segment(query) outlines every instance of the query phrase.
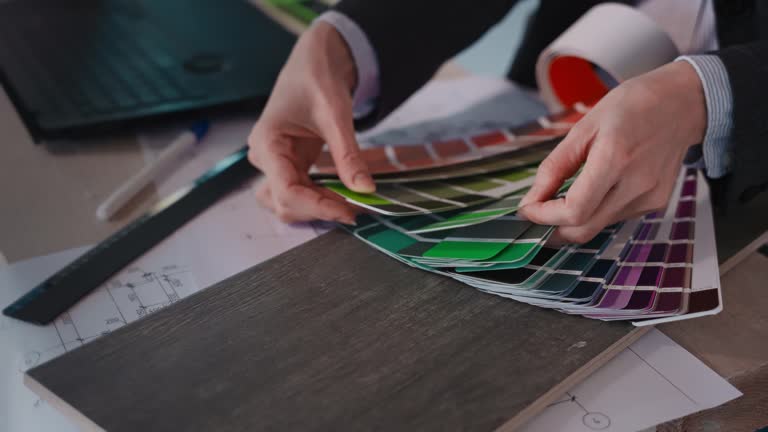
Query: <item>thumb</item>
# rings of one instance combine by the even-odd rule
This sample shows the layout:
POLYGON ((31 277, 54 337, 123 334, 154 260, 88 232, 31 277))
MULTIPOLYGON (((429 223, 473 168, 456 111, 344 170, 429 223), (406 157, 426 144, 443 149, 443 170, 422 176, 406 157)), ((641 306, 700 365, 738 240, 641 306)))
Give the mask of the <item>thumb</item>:
POLYGON ((566 180, 576 173, 586 158, 587 150, 592 139, 592 135, 574 127, 567 135, 538 167, 534 183, 528 192, 520 202, 520 207, 536 202, 549 200, 563 184, 566 180))
POLYGON ((362 157, 355 137, 351 104, 351 100, 350 103, 341 102, 342 107, 334 106, 334 102, 324 105, 323 112, 318 113, 317 125, 328 146, 333 159, 340 179, 349 189, 363 193, 371 193, 375 191, 375 185, 369 173, 368 167, 362 157))

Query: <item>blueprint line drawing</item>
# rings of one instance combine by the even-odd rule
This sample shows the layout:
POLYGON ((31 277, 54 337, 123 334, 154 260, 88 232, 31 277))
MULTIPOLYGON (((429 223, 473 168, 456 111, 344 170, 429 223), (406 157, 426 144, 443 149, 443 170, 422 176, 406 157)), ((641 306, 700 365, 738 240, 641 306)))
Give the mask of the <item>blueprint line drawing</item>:
MULTIPOLYGON (((7 382, 5 395, 0 394, 0 399, 3 399, 5 414, 0 416, 0 430, 51 430, 50 425, 56 425, 55 430, 77 430, 41 399, 23 386, 23 376, 25 371, 110 333, 125 325, 158 311, 198 291, 199 287, 190 268, 180 264, 159 265, 148 265, 139 263, 128 268, 87 296, 49 325, 39 326, 3 319, 0 328, 0 344, 9 350, 4 358, 9 362, 2 378, 7 382)), ((18 296, 23 290, 18 286, 19 291, 11 290, 2 293, 3 300, 18 296)), ((30 279, 28 286, 35 286, 30 279)))
POLYGON ((525 432, 548 432, 554 430, 566 430, 570 432, 589 432, 594 431, 617 432, 631 432, 648 428, 660 423, 718 405, 739 396, 740 392, 679 345, 655 328, 636 341, 603 366, 552 403, 521 429, 525 432))
POLYGON ((119 276, 111 280, 83 301, 92 304, 96 300, 100 306, 87 310, 77 306, 61 315, 51 326, 58 339, 58 343, 40 350, 30 350, 25 355, 24 367, 27 369, 53 357, 76 348, 99 337, 107 334, 127 324, 170 305, 187 295, 191 286, 195 292, 197 288, 188 269, 175 265, 161 267, 158 271, 146 271, 139 267, 129 268, 119 276))
POLYGON ((611 424, 610 418, 605 414, 598 412, 593 412, 587 409, 575 395, 570 392, 566 392, 562 399, 547 406, 549 407, 547 408, 566 403, 573 403, 584 412, 582 419, 584 426, 592 430, 605 430, 609 428, 611 424))

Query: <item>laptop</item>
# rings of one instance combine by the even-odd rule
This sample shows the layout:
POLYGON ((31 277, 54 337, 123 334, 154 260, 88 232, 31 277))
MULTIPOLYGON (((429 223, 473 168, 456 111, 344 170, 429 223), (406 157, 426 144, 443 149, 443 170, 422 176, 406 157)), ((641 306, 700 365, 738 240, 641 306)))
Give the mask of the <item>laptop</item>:
POLYGON ((0 0, 0 79, 33 136, 39 139, 76 137, 113 130, 151 119, 164 118, 171 114, 238 106, 260 106, 266 99, 296 38, 245 0, 0 0))

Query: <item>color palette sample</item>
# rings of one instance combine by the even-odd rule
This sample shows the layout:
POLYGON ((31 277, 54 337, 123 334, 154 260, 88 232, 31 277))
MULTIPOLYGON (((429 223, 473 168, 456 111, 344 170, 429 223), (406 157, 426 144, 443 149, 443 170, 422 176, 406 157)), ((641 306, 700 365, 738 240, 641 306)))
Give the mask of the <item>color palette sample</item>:
MULTIPOLYGON (((640 326, 718 313, 722 308, 719 275, 708 186, 699 172, 690 168, 682 168, 668 208, 608 227, 585 244, 555 248, 545 245, 556 227, 537 225, 516 216, 519 204, 533 183, 537 167, 572 126, 588 111, 588 106, 578 103, 573 111, 540 118, 530 125, 417 145, 372 148, 362 151, 377 184, 376 193, 362 194, 347 189, 335 175, 330 154, 324 152, 313 171, 315 181, 354 204, 369 210, 372 214, 359 217, 357 227, 347 227, 361 240, 407 265, 459 280, 482 291, 541 307, 600 320, 629 320, 640 326)), ((564 197, 578 173, 563 184, 557 194, 564 197)))
MULTIPOLYGON (((588 108, 582 106, 582 110, 570 110, 562 113, 540 118, 530 124, 506 130, 494 130, 470 136, 461 136, 446 140, 408 145, 388 146, 361 149, 361 154, 375 180, 380 181, 389 176, 414 171, 450 167, 468 162, 485 160, 493 156, 514 153, 519 156, 521 151, 542 146, 566 135, 571 126, 583 117, 588 108)), ((337 174, 330 151, 324 149, 309 172, 313 179, 334 178, 337 174)))
MULTIPOLYGON (((414 233, 418 233, 450 229, 488 222, 499 217, 515 212, 519 207, 519 203, 530 188, 524 188, 493 202, 463 211, 461 211, 444 219, 411 231, 414 233)), ((558 197, 564 195, 573 182, 574 178, 566 180, 558 192, 558 197)))
POLYGON ((487 267, 501 264, 511 267, 519 267, 528 263, 535 255, 552 232, 551 227, 539 226, 518 218, 509 216, 499 218, 492 223, 422 234, 413 234, 408 231, 433 220, 430 216, 388 218, 380 216, 365 216, 359 220, 360 227, 354 231, 355 235, 379 249, 406 263, 419 267, 426 266, 430 268, 487 267))
POLYGON ((325 187, 341 195, 354 204, 384 215, 399 216, 438 213, 467 208, 506 198, 506 206, 512 205, 512 200, 521 198, 533 182, 536 171, 535 167, 527 167, 495 172, 491 174, 434 181, 403 183, 377 183, 377 191, 372 194, 362 194, 350 190, 338 180, 322 182, 325 187))
POLYGON ((408 265, 458 280, 485 292, 542 307, 601 320, 631 320, 637 325, 647 325, 718 313, 722 308, 719 277, 709 192, 702 175, 693 169, 682 168, 671 202, 666 209, 606 228, 588 243, 557 248, 547 247, 546 242, 555 227, 536 225, 515 216, 513 211, 473 224, 452 223, 463 219, 480 220, 497 205, 506 199, 495 199, 485 206, 468 210, 456 209, 446 214, 427 214, 403 217, 371 215, 360 218, 352 232, 363 241, 408 265), (424 229, 437 224, 443 229, 424 229))

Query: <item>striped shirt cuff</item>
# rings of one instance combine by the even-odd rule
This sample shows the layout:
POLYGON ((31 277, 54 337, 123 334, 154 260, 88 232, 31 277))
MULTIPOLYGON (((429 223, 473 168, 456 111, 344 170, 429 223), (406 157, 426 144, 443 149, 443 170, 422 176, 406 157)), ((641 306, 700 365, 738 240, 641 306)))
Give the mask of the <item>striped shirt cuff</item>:
POLYGON ((379 69, 376 54, 368 38, 363 31, 355 22, 345 15, 335 10, 323 12, 315 21, 325 22, 334 26, 350 48, 357 70, 357 85, 353 93, 353 111, 355 118, 360 118, 370 113, 375 106, 375 101, 379 94, 379 69))
POLYGON ((692 55, 688 56, 682 56, 677 59, 688 62, 696 71, 703 85, 707 111, 707 127, 702 145, 703 158, 707 174, 711 178, 718 178, 724 176, 730 171, 732 163, 733 97, 727 72, 721 60, 716 55, 692 55))

